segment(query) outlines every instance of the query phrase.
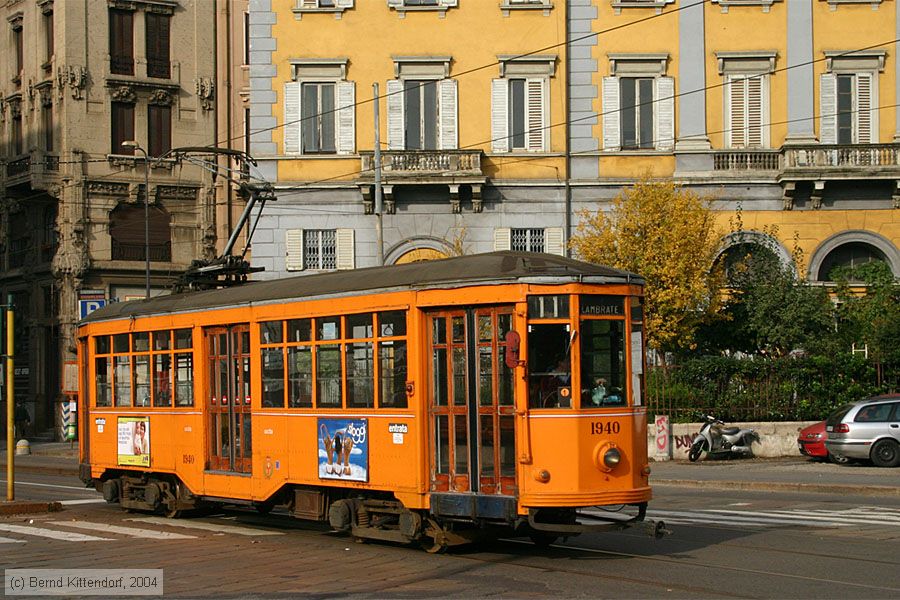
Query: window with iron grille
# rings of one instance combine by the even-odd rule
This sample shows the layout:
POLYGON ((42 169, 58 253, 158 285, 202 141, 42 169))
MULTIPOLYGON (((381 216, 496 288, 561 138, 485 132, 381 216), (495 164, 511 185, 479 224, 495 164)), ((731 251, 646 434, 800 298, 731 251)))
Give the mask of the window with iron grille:
POLYGON ((511 231, 511 248, 514 251, 527 252, 545 252, 544 232, 544 228, 513 228, 511 231))
POLYGON ((331 270, 336 269, 336 234, 335 230, 305 230, 304 235, 305 248, 304 255, 304 267, 307 269, 322 270, 331 270))

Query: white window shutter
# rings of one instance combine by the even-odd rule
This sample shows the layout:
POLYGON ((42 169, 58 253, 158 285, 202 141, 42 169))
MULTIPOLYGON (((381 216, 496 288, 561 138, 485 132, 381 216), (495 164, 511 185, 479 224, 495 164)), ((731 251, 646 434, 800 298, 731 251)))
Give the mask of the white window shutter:
POLYGON ((877 110, 872 110, 876 104, 874 100, 874 79, 872 73, 858 73, 855 77, 855 119, 856 143, 863 144, 877 142, 877 110))
POLYGON ((726 98, 727 102, 726 119, 726 136, 729 148, 743 148, 745 144, 745 99, 746 81, 743 75, 728 75, 726 81, 726 98))
POLYGON ((666 151, 673 150, 675 141, 675 100, 674 96, 675 92, 674 77, 658 77, 654 80, 655 86, 654 97, 656 108, 654 112, 655 122, 654 133, 656 149, 666 151))
POLYGON ((494 251, 507 251, 511 249, 511 228, 496 228, 494 232, 494 251))
POLYGON ((834 73, 825 73, 820 76, 820 142, 823 144, 837 144, 837 103, 836 84, 837 78, 834 73))
POLYGON ((285 242, 286 250, 285 267, 287 271, 296 271, 304 269, 304 238, 302 229, 291 229, 285 231, 285 242))
POLYGON ((354 4, 354 0, 336 0, 336 6, 340 8, 347 8, 345 9, 353 8, 354 4))
POLYGON ((346 155, 355 153, 355 82, 340 82, 336 84, 337 108, 335 112, 335 130, 337 134, 337 153, 346 155))
POLYGON ((388 6, 391 7, 396 8, 403 7, 404 3, 404 0, 388 0, 388 6))
POLYGON ((457 81, 454 79, 443 79, 438 82, 440 137, 439 148, 445 150, 454 150, 458 148, 458 118, 457 81))
POLYGON ((526 100, 527 122, 526 147, 528 151, 542 152, 547 150, 548 126, 546 115, 547 111, 547 94, 548 80, 544 78, 526 79, 526 100))
POLYGON ((559 227, 553 227, 544 229, 545 252, 551 254, 566 256, 566 252, 564 234, 563 228, 559 227))
POLYGON ((354 244, 355 238, 353 229, 340 228, 335 230, 336 256, 336 269, 341 270, 355 269, 355 249, 354 244))
POLYGON ((388 148, 391 150, 405 150, 404 98, 403 81, 396 79, 387 81, 387 92, 386 99, 388 116, 388 148))
POLYGON ((300 116, 300 88, 301 84, 298 82, 290 82, 285 84, 284 89, 284 154, 298 154, 300 151, 300 131, 301 127, 300 116))
POLYGON ((497 153, 504 152, 509 152, 509 105, 509 83, 507 79, 494 79, 492 82, 491 105, 491 125, 492 151, 497 153))
POLYGON ((747 94, 747 147, 754 148, 758 148, 763 147, 763 97, 762 93, 763 83, 763 75, 754 75, 746 78, 747 94))
POLYGON ((302 8, 318 8, 318 0, 302 0, 301 7, 302 8))
POLYGON ((602 111, 603 133, 603 149, 607 151, 617 151, 621 148, 620 123, 620 114, 619 79, 616 77, 604 77, 602 80, 602 111))
POLYGON ((445 7, 451 8, 453 7, 457 7, 458 5, 458 0, 441 0, 441 4, 445 7))

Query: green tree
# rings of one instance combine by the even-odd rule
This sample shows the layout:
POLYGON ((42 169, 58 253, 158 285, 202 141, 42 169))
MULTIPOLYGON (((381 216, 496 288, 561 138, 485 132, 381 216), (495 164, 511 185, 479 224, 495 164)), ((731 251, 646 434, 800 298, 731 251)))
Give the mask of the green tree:
POLYGON ((577 255, 587 261, 604 264, 638 273, 645 278, 646 327, 648 344, 655 349, 666 351, 688 348, 694 344, 694 332, 701 321, 716 311, 722 279, 712 267, 719 241, 710 200, 670 183, 653 182, 646 178, 631 188, 627 188, 614 200, 610 211, 583 212, 571 245, 577 255))
MULTIPOLYGON (((838 335, 845 352, 854 344, 867 349, 869 358, 879 367, 879 375, 885 375, 880 371, 886 367, 895 371, 900 365, 900 285, 887 264, 880 261, 874 261, 851 268, 843 267, 835 270, 831 275, 837 284, 836 296, 838 300, 838 335)), ((896 377, 895 373, 886 378, 891 381, 896 377)))
MULTIPOLYGON (((730 333, 731 347, 719 349, 775 356, 784 356, 795 350, 819 350, 833 337, 834 326, 832 305, 824 288, 811 286, 801 278, 793 265, 783 263, 775 246, 778 235, 777 227, 764 228, 761 236, 751 238, 743 229, 740 208, 732 219, 732 238, 735 242, 724 255, 725 278, 728 288, 728 296, 722 311, 726 325, 718 327, 721 333, 730 333)), ((720 344, 725 336, 715 335, 716 325, 704 328, 702 339, 716 339, 720 344)), ((801 268, 804 261, 802 252, 796 243, 792 255, 794 264, 801 268)))

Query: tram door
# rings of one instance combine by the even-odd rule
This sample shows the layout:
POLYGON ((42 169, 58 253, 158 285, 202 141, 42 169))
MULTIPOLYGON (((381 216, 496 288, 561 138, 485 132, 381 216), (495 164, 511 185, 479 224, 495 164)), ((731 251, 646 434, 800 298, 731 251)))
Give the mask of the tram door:
POLYGON ((250 336, 248 323, 224 327, 209 328, 205 330, 209 387, 208 410, 209 414, 208 427, 208 468, 212 470, 251 473, 252 455, 251 437, 250 356, 250 336))
POLYGON ((498 306, 463 310, 429 312, 430 337, 429 410, 431 425, 431 490, 437 492, 470 492, 510 495, 515 494, 515 433, 514 371, 505 365, 505 335, 512 328, 513 306, 498 306))

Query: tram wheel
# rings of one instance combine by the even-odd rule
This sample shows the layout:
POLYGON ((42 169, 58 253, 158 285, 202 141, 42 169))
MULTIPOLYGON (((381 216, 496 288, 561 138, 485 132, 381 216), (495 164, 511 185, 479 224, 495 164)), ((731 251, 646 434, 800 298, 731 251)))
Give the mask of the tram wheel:
POLYGON ((529 536, 532 542, 539 548, 547 548, 558 540, 560 536, 540 531, 534 531, 529 534, 529 536))
POLYGON ((274 507, 274 503, 266 501, 266 502, 255 503, 255 508, 257 512, 263 515, 267 515, 272 511, 274 507))

